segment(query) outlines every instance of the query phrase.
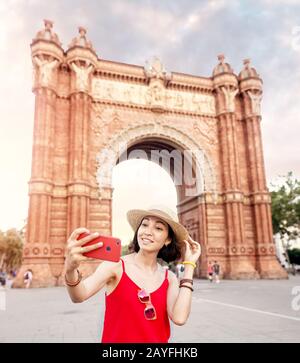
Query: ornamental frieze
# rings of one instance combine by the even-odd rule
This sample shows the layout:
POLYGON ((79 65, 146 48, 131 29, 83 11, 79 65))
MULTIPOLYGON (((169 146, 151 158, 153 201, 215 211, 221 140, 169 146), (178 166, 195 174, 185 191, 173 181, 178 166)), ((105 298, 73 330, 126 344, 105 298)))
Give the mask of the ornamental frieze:
POLYGON ((164 88, 162 89, 158 87, 150 87, 146 85, 132 84, 129 87, 127 83, 98 78, 93 78, 92 83, 92 91, 91 93, 94 100, 99 100, 132 105, 143 107, 151 107, 152 104, 158 102, 166 109, 181 111, 186 112, 190 112, 201 115, 216 116, 215 103, 215 99, 213 95, 187 92, 164 88))

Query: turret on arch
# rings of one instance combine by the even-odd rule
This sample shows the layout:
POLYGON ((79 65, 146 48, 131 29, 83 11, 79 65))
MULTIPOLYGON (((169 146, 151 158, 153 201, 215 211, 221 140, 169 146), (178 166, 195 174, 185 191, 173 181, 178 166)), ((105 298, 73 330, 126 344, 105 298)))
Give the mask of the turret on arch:
MULTIPOLYGON (((115 163, 121 162, 126 152, 144 152, 145 157, 151 156, 151 150, 159 158, 164 149, 165 161, 171 158, 170 171, 177 189, 178 200, 177 207, 180 220, 188 229, 194 238, 200 241, 204 252, 196 270, 196 276, 205 276, 207 260, 219 260, 224 278, 286 278, 286 274, 276 260, 271 221, 270 198, 266 185, 260 125, 261 120, 260 107, 262 91, 262 81, 248 59, 238 77, 221 55, 211 77, 204 77, 166 71, 158 59, 146 67, 109 61, 99 58, 87 36, 86 29, 79 27, 79 36, 74 38, 66 52, 62 47, 50 21, 45 21, 45 29, 38 32, 31 45, 34 74, 33 90, 36 99, 33 146, 32 171, 29 187, 29 205, 27 230, 22 267, 15 284, 21 286, 24 269, 31 268, 34 273, 33 286, 51 286, 63 283, 64 251, 68 235, 75 228, 81 226, 106 234, 111 234, 111 206, 112 202, 111 183, 111 170, 115 163), (190 181, 198 177, 196 188, 191 194, 190 181), (187 153, 187 163, 182 161, 187 153)), ((92 272, 96 265, 88 264, 83 266, 85 275, 92 272)), ((167 167, 161 159, 161 167, 167 167)))

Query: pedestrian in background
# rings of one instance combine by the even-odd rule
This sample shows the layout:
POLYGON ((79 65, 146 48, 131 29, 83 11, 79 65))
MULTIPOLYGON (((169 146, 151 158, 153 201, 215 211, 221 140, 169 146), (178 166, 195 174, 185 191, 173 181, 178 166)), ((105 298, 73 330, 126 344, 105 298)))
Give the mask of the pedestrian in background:
POLYGON ((31 269, 28 269, 24 274, 24 280, 25 288, 28 289, 31 285, 33 277, 33 273, 31 269))
POLYGON ((6 283, 7 275, 5 271, 1 268, 0 271, 0 287, 4 288, 6 287, 6 283))
POLYGON ((207 274, 208 278, 211 283, 213 282, 213 272, 214 274, 213 267, 211 260, 208 264, 207 270, 207 274))
POLYGON ((214 277, 216 283, 219 283, 220 281, 219 277, 220 271, 220 266, 217 261, 214 261, 213 269, 213 273, 214 277))

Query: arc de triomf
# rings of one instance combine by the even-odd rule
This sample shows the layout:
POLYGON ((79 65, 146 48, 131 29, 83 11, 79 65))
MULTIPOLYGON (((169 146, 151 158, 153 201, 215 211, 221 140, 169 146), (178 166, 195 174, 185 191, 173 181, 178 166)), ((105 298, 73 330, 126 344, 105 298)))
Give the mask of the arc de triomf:
MULTIPOLYGON (((63 284, 64 251, 67 239, 72 230, 81 226, 110 235, 112 231, 112 196, 111 175, 113 166, 122 161, 123 155, 143 150, 147 157, 154 149, 158 152, 190 152, 191 157, 184 160, 192 171, 189 176, 180 159, 174 158, 169 170, 177 190, 177 210, 180 221, 187 227, 192 237, 202 244, 202 255, 196 270, 197 277, 206 276, 207 262, 218 260, 224 277, 234 279, 257 278, 286 278, 286 273, 277 261, 272 233, 270 198, 266 183, 261 132, 261 118, 260 105, 262 94, 262 81, 248 59, 244 61, 244 67, 237 76, 221 54, 210 78, 173 72, 167 73, 157 57, 145 67, 104 60, 98 57, 91 43, 87 38, 85 29, 80 27, 78 36, 74 38, 66 51, 62 47, 51 21, 45 21, 45 28, 38 32, 31 45, 34 74, 35 113, 31 179, 29 183, 29 210, 22 266, 16 281, 16 286, 21 285, 24 271, 31 267, 34 277, 33 286, 51 286, 63 284), (185 170, 182 183, 178 182, 178 170, 185 170), (193 179, 197 181, 196 186, 192 185, 193 179)), ((95 269, 95 263, 83 265, 83 271, 86 275, 95 269)), ((160 166, 166 167, 160 158, 160 166)))

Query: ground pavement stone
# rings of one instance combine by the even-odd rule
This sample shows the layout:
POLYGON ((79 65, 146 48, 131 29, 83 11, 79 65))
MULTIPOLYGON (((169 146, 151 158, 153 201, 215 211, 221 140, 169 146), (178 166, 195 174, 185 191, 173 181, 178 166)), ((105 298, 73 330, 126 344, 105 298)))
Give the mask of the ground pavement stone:
MULTIPOLYGON (((223 281, 219 284, 212 284, 205 280, 195 280, 191 315, 187 323, 181 327, 171 325, 171 342, 300 342, 300 309, 293 309, 292 300, 296 298, 292 294, 293 287, 300 286, 300 276, 292 277, 288 280, 273 280, 223 281)), ((0 342, 99 342, 102 332, 104 308, 104 292, 100 292, 82 304, 73 304, 63 286, 53 288, 29 289, 8 289, 0 292, 0 296, 6 296, 6 310, 0 310, 0 342)))

